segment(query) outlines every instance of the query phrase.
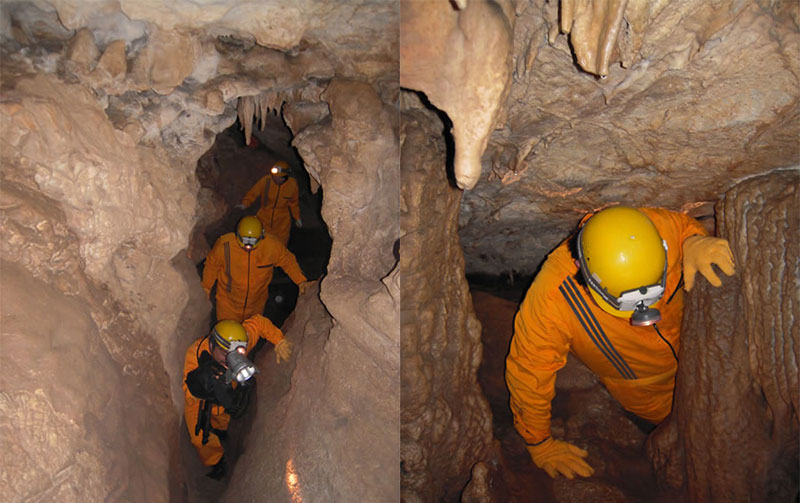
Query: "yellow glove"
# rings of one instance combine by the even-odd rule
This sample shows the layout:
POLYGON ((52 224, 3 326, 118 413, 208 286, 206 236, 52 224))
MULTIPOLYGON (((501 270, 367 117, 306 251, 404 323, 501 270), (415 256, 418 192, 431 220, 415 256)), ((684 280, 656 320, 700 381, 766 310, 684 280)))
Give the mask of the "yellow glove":
POLYGON ((279 365, 281 363, 281 359, 288 362, 291 355, 291 343, 287 340, 283 338, 275 347, 276 360, 279 365))
POLYGON ((302 296, 310 287, 314 282, 312 281, 306 281, 298 285, 299 291, 299 295, 302 296))
POLYGON ((588 457, 588 452, 578 447, 563 441, 556 440, 552 438, 549 438, 542 443, 534 446, 528 446, 527 448, 536 466, 544 470, 553 478, 557 478, 559 472, 569 479, 573 479, 576 474, 585 477, 592 475, 594 471, 588 463, 582 458, 588 457))
POLYGON ((721 286, 721 281, 712 268, 712 264, 716 264, 726 275, 731 276, 735 271, 733 256, 727 240, 720 238, 695 235, 687 238, 683 245, 683 271, 686 291, 690 291, 694 284, 695 274, 698 270, 713 286, 717 287, 721 286))

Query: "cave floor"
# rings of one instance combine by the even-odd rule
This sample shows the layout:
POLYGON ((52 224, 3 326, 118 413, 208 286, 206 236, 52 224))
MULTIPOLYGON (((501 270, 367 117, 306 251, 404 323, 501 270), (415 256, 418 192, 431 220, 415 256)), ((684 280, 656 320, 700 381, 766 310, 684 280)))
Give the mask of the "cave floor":
POLYGON ((505 470, 503 474, 504 500, 512 502, 643 502, 681 502, 681 495, 657 487, 650 462, 645 452, 646 433, 635 424, 636 419, 623 410, 587 368, 571 355, 567 364, 558 374, 552 414, 552 429, 554 437, 566 440, 589 451, 588 463, 596 470, 593 476, 571 480, 561 477, 554 480, 533 464, 525 448, 524 442, 513 426, 513 418, 508 404, 509 395, 504 379, 505 361, 513 331, 513 320, 519 303, 514 299, 522 299, 525 290, 512 284, 489 293, 472 288, 471 292, 476 313, 482 324, 483 360, 477 378, 492 410, 494 435, 500 442, 505 470))

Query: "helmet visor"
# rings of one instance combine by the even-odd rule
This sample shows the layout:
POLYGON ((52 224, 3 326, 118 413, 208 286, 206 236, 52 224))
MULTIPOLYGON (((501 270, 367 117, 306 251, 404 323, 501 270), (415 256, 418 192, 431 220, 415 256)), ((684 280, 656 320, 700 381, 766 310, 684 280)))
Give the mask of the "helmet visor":
POLYGON ((243 236, 240 238, 244 247, 255 247, 259 240, 259 238, 246 236, 243 236))

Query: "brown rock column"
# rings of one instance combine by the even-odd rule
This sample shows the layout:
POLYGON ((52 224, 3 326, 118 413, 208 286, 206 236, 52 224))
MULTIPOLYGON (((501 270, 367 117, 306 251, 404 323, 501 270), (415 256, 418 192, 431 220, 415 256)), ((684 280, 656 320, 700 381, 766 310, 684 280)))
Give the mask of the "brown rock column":
POLYGON ((800 174, 797 169, 777 171, 742 182, 728 191, 717 205, 718 235, 728 239, 736 260, 737 275, 723 279, 723 287, 713 288, 702 277, 694 291, 688 296, 673 413, 650 438, 648 448, 658 473, 668 484, 678 487, 685 483, 689 501, 754 501, 775 502, 794 501, 798 492, 798 364, 800 360, 800 344, 798 279, 800 275, 800 241, 796 238, 800 224, 800 174))
MULTIPOLYGON (((472 467, 485 453, 492 439, 490 409, 477 384, 476 375, 481 358, 480 326, 474 313, 464 273, 464 261, 457 233, 458 215, 462 192, 449 184, 445 174, 446 149, 441 133, 443 126, 433 113, 420 107, 404 111, 401 129, 401 225, 403 233, 400 258, 402 307, 401 314, 401 458, 402 498, 405 502, 452 501, 466 484, 472 467)), ((416 102, 416 96, 405 94, 406 102, 416 102)))

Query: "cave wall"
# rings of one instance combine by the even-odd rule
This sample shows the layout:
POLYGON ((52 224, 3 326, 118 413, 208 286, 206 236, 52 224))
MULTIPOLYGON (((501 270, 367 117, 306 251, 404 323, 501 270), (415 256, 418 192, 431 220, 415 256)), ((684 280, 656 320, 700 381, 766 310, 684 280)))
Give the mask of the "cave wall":
POLYGON ((800 169, 777 170, 745 181, 725 192, 717 206, 718 235, 729 240, 735 259, 737 274, 724 278, 721 288, 713 288, 703 280, 689 293, 682 337, 673 412, 649 439, 648 450, 663 484, 686 489, 689 501, 794 501, 798 496, 800 424, 798 388, 800 353, 800 243, 796 237, 800 224, 800 169))
MULTIPOLYGON (((9 434, 4 436, 4 455, 11 456, 4 465, 13 483, 5 493, 12 501, 57 496, 66 501, 85 501, 85 495, 168 502, 180 476, 174 458, 177 432, 174 396, 170 397, 170 382, 164 360, 177 354, 182 341, 174 336, 181 312, 174 307, 190 299, 184 276, 172 267, 171 260, 182 249, 193 220, 196 187, 190 163, 168 164, 164 151, 138 145, 114 127, 90 90, 43 73, 31 78, 20 79, 12 90, 4 90, 0 116, 3 131, 0 191, 3 197, 2 254, 5 265, 2 269, 3 378, 0 387, 7 398, 3 412, 9 434), (28 431, 30 435, 10 434, 19 429, 28 431), (31 286, 18 281, 30 277, 31 286), (17 297, 28 302, 10 302, 17 297)), ((4 71, 4 86, 15 77, 4 71)))
MULTIPOLYGON (((398 192, 396 127, 385 109, 396 84, 396 6, 383 2, 221 2, 200 9, 192 2, 124 2, 55 0, 51 2, 4 2, 0 7, 0 90, 0 163, 2 255, 2 363, 1 378, 4 476, 0 488, 11 502, 35 498, 64 500, 181 501, 197 493, 187 486, 186 460, 181 458, 183 396, 180 387, 185 346, 207 330, 209 305, 200 287, 189 237, 194 224, 208 225, 227 209, 216 195, 200 189, 195 173, 197 162, 219 133, 238 119, 257 129, 265 114, 287 109, 295 132, 324 119, 312 139, 336 142, 342 150, 325 151, 324 143, 307 148, 314 181, 332 187, 326 212, 332 236, 341 233, 333 270, 321 289, 329 305, 325 352, 310 361, 324 373, 326 398, 316 405, 346 433, 330 442, 346 444, 357 432, 383 448, 369 451, 332 446, 334 462, 353 470, 329 483, 345 495, 360 473, 385 473, 388 457, 396 464, 399 397, 387 392, 399 371, 397 285, 391 244, 398 238, 397 203, 376 194, 398 192), (365 107, 346 98, 350 92, 372 104, 365 107), (355 367, 371 377, 360 381, 351 375, 355 367), (374 415, 354 418, 363 408, 370 408, 374 415), (276 8, 281 11, 280 30, 274 26, 276 8), (343 79, 329 86, 334 73, 343 79)), ((378 500, 399 492, 399 481, 372 475, 378 500)), ((265 365, 265 381, 284 370, 265 365)), ((327 423, 313 432, 325 435, 334 430, 327 423)), ((298 461, 309 460, 302 443, 298 461)))
POLYGON ((462 192, 451 185, 441 167, 446 164, 447 148, 441 135, 444 125, 436 115, 422 106, 416 94, 404 92, 402 98, 401 166, 402 188, 401 222, 403 233, 400 243, 402 363, 401 382, 401 452, 402 500, 407 502, 454 501, 467 483, 473 465, 484 460, 492 443, 491 413, 475 377, 481 360, 480 325, 475 316, 464 273, 464 260, 457 235, 456 222, 462 192))

